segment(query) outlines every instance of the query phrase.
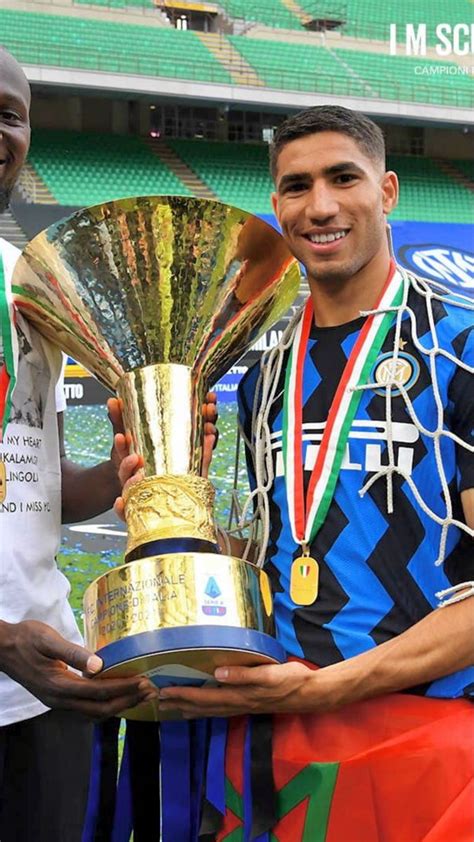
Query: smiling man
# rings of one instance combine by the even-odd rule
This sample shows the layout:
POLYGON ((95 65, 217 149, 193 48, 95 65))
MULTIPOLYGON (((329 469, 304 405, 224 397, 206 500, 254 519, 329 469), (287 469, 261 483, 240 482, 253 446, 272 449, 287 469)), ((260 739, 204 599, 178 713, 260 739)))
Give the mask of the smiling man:
POLYGON ((474 522, 474 401, 472 384, 474 338, 472 305, 401 270, 391 256, 386 218, 398 203, 397 175, 385 170, 384 138, 379 128, 364 116, 344 108, 323 106, 300 113, 278 128, 271 151, 275 213, 291 251, 306 267, 311 296, 277 348, 246 374, 240 388, 240 417, 249 447, 247 455, 251 487, 258 489, 264 518, 269 511, 269 542, 260 555, 272 582, 277 633, 290 659, 286 665, 217 669, 218 689, 166 688, 160 694, 165 708, 179 707, 185 717, 209 716, 230 717, 225 764, 227 784, 220 806, 226 817, 217 839, 234 838, 231 831, 241 824, 261 842, 412 842, 472 839, 473 709, 469 698, 473 691, 474 583, 472 541, 474 522), (272 773, 266 772, 267 714, 273 714, 272 773), (268 786, 272 776, 278 795, 273 802, 268 786))
MULTIPOLYGON (((0 237, 0 430, 4 418, 4 434, 0 441, 1 494, 0 499, 0 833, 1 842, 80 842, 88 788, 92 725, 85 717, 100 719, 145 699, 152 689, 147 679, 94 682, 80 675, 81 670, 93 674, 101 670, 101 660, 84 648, 68 599, 69 584, 56 565, 61 520, 83 519, 110 508, 120 487, 117 472, 128 449, 123 434, 117 434, 110 461, 85 470, 67 461, 62 443, 62 409, 61 354, 46 341, 11 307, 10 282, 19 251, 0 237)), ((0 211, 5 211, 28 150, 30 137, 30 91, 26 77, 15 59, 0 47, 0 211)), ((120 423, 116 401, 109 407, 116 426, 120 423)), ((128 465, 137 457, 128 457, 128 465)))

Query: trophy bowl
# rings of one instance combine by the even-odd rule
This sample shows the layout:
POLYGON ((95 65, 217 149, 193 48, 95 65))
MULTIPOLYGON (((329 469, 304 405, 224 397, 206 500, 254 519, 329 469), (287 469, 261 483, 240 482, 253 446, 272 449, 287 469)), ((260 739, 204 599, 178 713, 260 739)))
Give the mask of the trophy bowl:
MULTIPOLYGON (((285 652, 274 636, 272 600, 267 574, 249 562, 220 553, 213 513, 214 487, 201 474, 203 431, 202 405, 208 390, 290 306, 299 291, 299 268, 280 234, 256 216, 217 201, 173 196, 148 196, 114 201, 82 210, 46 229, 29 243, 15 267, 12 288, 15 304, 41 333, 78 361, 121 399, 124 425, 131 438, 131 449, 143 458, 143 478, 129 487, 124 497, 128 536, 124 564, 103 574, 87 588, 84 598, 85 643, 104 660, 101 678, 145 674, 159 687, 171 684, 212 685, 215 667, 232 664, 247 665, 285 661, 285 652)), ((156 701, 122 713, 128 718, 151 720, 164 718, 156 701)))

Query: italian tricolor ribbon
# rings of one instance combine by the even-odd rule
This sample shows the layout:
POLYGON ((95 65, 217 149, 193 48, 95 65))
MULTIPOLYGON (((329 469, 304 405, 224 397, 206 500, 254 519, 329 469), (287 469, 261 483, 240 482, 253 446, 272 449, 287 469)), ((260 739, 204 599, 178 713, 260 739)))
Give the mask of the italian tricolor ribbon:
POLYGON ((0 369, 0 442, 2 439, 10 416, 12 395, 16 382, 18 358, 18 349, 16 333, 14 329, 14 314, 10 288, 6 281, 5 271, 2 256, 0 252, 0 318, 1 340, 3 348, 3 363, 0 369))
POLYGON ((352 422, 362 396, 362 390, 354 390, 358 385, 364 385, 393 321, 393 309, 402 303, 404 282, 401 275, 392 261, 387 280, 373 309, 377 311, 367 317, 347 361, 330 409, 305 499, 303 468, 303 375, 307 347, 314 316, 312 301, 309 297, 296 331, 286 370, 283 413, 283 456, 289 516, 294 541, 307 549, 322 525, 332 500, 352 422))

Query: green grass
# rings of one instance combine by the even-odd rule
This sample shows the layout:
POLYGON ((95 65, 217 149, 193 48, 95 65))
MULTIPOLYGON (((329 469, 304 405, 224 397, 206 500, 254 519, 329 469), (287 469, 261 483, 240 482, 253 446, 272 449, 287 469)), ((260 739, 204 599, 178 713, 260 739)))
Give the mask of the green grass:
MULTIPOLYGON (((106 535, 97 539, 104 546, 99 552, 91 552, 84 548, 85 536, 70 531, 65 528, 57 564, 67 577, 71 585, 70 601, 78 620, 82 612, 82 597, 87 586, 109 568, 122 564, 124 540, 106 535)), ((101 406, 79 406, 69 408, 65 414, 65 435, 67 455, 71 460, 88 467, 108 458, 111 444, 111 430, 105 408, 101 406)), ((236 432, 236 408, 234 404, 224 404, 219 407, 219 445, 214 456, 210 478, 217 488, 216 503, 217 522, 225 527, 229 515, 230 497, 233 482, 236 432)), ((241 487, 245 489, 246 475, 243 459, 239 474, 241 487)))

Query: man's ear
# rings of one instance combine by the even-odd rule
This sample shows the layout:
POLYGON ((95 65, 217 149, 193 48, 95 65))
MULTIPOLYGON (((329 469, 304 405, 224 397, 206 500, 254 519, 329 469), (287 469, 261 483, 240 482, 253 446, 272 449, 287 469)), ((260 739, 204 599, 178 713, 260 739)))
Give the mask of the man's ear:
POLYGON ((272 192, 271 196, 271 200, 274 213, 278 220, 278 195, 276 192, 272 192))
POLYGON ((387 171, 384 175, 382 181, 383 205, 383 211, 385 215, 389 215, 398 204, 399 192, 399 185, 398 178, 395 172, 391 171, 387 171))

